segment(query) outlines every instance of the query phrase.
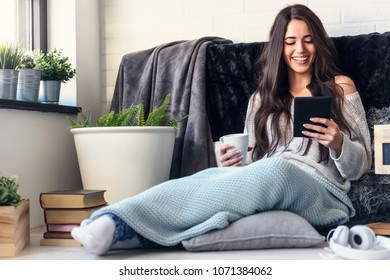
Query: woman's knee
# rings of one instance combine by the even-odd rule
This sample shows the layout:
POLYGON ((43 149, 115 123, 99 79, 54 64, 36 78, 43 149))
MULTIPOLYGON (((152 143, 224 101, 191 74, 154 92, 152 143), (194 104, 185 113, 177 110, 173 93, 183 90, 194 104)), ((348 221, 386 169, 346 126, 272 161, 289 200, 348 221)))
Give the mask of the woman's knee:
POLYGON ((278 177, 278 178, 286 180, 290 177, 290 175, 296 167, 288 161, 284 159, 280 158, 266 158, 268 159, 264 159, 265 163, 264 163, 270 174, 271 174, 278 177))

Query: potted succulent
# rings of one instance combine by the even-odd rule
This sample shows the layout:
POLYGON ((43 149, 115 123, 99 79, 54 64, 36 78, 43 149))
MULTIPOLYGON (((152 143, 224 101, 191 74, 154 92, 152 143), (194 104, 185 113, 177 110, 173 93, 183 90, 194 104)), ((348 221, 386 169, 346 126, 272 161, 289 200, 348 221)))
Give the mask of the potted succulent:
POLYGON ((170 98, 169 93, 160 106, 155 109, 145 118, 144 108, 143 104, 133 105, 117 113, 111 112, 100 117, 97 121, 96 127, 91 127, 91 115, 80 114, 78 119, 74 120, 68 116, 71 125, 70 130, 74 138, 83 186, 86 189, 105 189, 108 203, 113 203, 130 196, 135 195, 150 187, 169 179, 177 127, 187 116, 177 119, 172 119, 167 112, 170 98))
POLYGON ((5 42, 0 44, 0 98, 5 99, 16 99, 17 86, 18 78, 18 73, 19 73, 17 69, 19 66, 24 52, 19 46, 10 44, 10 43, 5 42))
POLYGON ((30 226, 29 219, 29 200, 25 199, 22 199, 18 192, 19 188, 19 185, 16 181, 16 177, 12 176, 1 176, 0 179, 0 250, 0 257, 11 257, 16 255, 30 243, 30 235, 29 230, 30 226))
POLYGON ((41 70, 35 68, 36 66, 33 54, 29 53, 25 53, 22 58, 19 68, 19 73, 17 90, 17 94, 16 96, 17 100, 27 101, 32 102, 37 102, 38 100, 40 84, 41 74, 41 70))
POLYGON ((62 54, 62 50, 55 49, 44 54, 41 50, 36 50, 34 53, 35 58, 36 68, 42 71, 41 76, 40 96, 39 101, 45 103, 52 103, 56 104, 59 102, 61 83, 64 83, 68 81, 76 75, 76 69, 72 67, 72 66, 69 60, 69 57, 62 54))

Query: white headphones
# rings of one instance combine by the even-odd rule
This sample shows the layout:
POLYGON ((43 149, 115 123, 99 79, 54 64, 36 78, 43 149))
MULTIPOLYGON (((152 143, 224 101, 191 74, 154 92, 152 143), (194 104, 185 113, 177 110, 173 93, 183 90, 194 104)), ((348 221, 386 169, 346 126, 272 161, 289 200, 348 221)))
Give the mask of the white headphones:
POLYGON ((369 260, 390 259, 390 239, 383 236, 376 236, 374 232, 367 226, 357 225, 350 229, 346 226, 338 226, 337 228, 330 231, 327 237, 330 249, 338 256, 349 259, 362 260, 369 260), (333 234, 329 241, 329 236, 333 233, 333 234))

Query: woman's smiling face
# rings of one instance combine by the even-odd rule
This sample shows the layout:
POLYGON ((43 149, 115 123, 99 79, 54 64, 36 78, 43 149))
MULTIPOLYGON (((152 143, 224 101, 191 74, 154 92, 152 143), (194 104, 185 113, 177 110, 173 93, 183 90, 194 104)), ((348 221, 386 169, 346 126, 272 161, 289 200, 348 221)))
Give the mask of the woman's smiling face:
POLYGON ((287 26, 287 28, 284 39, 284 48, 283 53, 284 59, 289 69, 297 74, 310 74, 311 72, 312 65, 315 59, 316 49, 312 39, 312 36, 309 28, 305 21, 302 20, 292 19, 287 26))

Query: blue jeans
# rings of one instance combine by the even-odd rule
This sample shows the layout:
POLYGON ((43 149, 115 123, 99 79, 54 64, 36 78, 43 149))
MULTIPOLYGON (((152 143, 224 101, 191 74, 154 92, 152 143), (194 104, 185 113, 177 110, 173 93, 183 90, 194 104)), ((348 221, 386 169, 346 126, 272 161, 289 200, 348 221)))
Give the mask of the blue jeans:
POLYGON ((115 229, 114 234, 113 241, 112 245, 119 241, 122 241, 131 239, 137 236, 143 248, 147 249, 148 248, 153 248, 160 247, 162 246, 158 244, 148 239, 147 239, 140 235, 135 231, 126 223, 120 218, 117 216, 113 214, 106 214, 108 215, 114 220, 115 224, 115 229))

